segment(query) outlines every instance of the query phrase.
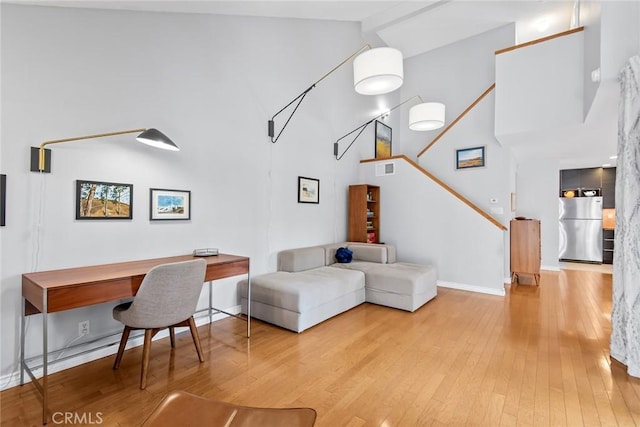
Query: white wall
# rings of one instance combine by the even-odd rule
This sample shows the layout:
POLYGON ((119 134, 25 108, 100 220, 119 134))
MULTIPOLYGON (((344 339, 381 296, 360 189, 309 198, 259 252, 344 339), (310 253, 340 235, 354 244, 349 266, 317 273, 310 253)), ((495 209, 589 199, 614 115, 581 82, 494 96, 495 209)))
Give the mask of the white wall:
POLYGON ((499 141, 503 141, 501 136, 577 125, 583 122, 584 62, 584 34, 582 31, 540 43, 506 52, 496 55, 496 92, 495 133, 499 141))
MULTIPOLYGON (((425 102, 444 102, 446 107, 445 124, 450 123, 495 81, 495 50, 513 45, 515 38, 515 25, 505 25, 504 27, 419 55, 409 58, 405 62, 405 81, 401 89, 402 98, 406 99, 414 95, 421 95, 425 102)), ((410 107, 419 102, 414 102, 401 109, 402 124, 400 131, 402 152, 412 158, 416 158, 418 152, 422 150, 441 130, 423 132, 411 131, 407 126, 410 107)), ((469 115, 453 128, 452 132, 466 124, 468 130, 458 134, 458 144, 475 144, 477 141, 467 141, 470 137, 468 128, 478 126, 483 144, 487 138, 495 141, 492 123, 485 123, 485 117, 469 115)), ((453 153, 445 159, 449 171, 453 165, 453 153)), ((448 146, 448 151, 452 150, 452 144, 442 140, 433 147, 444 145, 448 146)), ((421 161, 433 157, 432 147, 421 161)))
POLYGON ((599 70, 601 65, 601 2, 589 1, 580 3, 580 25, 584 27, 584 99, 583 116, 586 118, 593 102, 600 84, 599 80, 594 82, 591 77, 591 73, 595 70, 599 70))
POLYGON ((384 243, 396 245, 398 261, 432 264, 438 269, 438 285, 504 296, 504 232, 456 198, 404 160, 392 160, 395 164, 395 175, 376 176, 375 167, 380 161, 362 164, 362 182, 380 186, 380 235, 384 243))
POLYGON ((640 51, 640 45, 637 40, 640 40, 640 3, 636 1, 613 1, 609 2, 602 2, 601 21, 601 31, 602 35, 601 48, 601 56, 602 80, 617 80, 620 71, 628 59, 640 51))
POLYGON ((516 180, 517 216, 524 216, 528 218, 539 219, 541 223, 541 262, 543 269, 559 270, 559 222, 558 218, 559 176, 559 166, 558 161, 550 160, 524 161, 517 166, 516 180))
MULTIPOLYGON (((507 227, 511 215, 509 202, 515 174, 512 170, 510 150, 500 146, 494 135, 495 95, 493 90, 442 138, 419 158, 420 165, 435 175, 507 227), (487 167, 464 170, 455 170, 454 163, 456 149, 470 146, 485 146, 487 167), (501 210, 501 214, 492 211, 501 210)), ((407 98, 413 94, 419 94, 427 101, 440 101, 446 104, 446 124, 450 123, 460 114, 495 81, 495 51, 513 45, 516 27, 508 25, 472 38, 408 59, 405 63, 406 81, 402 88, 403 98, 407 98)), ((406 154, 414 156, 443 130, 420 132, 410 131, 406 125, 401 127, 402 145, 406 154)), ((504 277, 509 277, 509 256, 504 259, 504 277)), ((403 110, 402 122, 407 124, 409 107, 403 110)), ((508 255, 508 234, 504 243, 508 255)))
MULTIPOLYGON (((509 208, 505 196, 508 192, 506 177, 509 154, 498 143, 494 135, 495 90, 489 94, 431 148, 418 159, 421 165, 488 212, 491 208, 490 199, 497 198, 499 206, 509 208), (486 145, 487 168, 457 171, 454 166, 456 148, 486 145)), ((510 45, 514 36, 514 26, 506 26, 473 38, 409 59, 406 65, 408 75, 406 84, 402 88, 403 94, 420 93, 427 101, 436 100, 444 102, 446 106, 446 124, 450 123, 495 81, 495 50, 510 45), (430 70, 427 74, 423 70, 430 70)), ((415 155, 431 141, 442 129, 429 132, 415 132, 404 128, 401 132, 406 153, 415 155)), ((408 122, 408 111, 403 119, 408 122)))
MULTIPOLYGON (((1 379, 18 368, 21 273, 189 253, 195 247, 217 247, 223 252, 250 256, 252 275, 275 269, 275 255, 279 249, 343 240, 346 236, 347 185, 357 180, 357 161, 370 153, 358 145, 338 164, 333 157, 332 143, 347 130, 369 118, 377 99, 358 95, 352 89, 352 74, 347 66, 337 71, 310 93, 278 143, 273 146, 266 135, 267 120, 286 103, 363 44, 357 24, 336 22, 38 7, 2 4, 2 91, 1 170, 8 175, 8 225, 1 229, 1 317, 2 324, 1 379), (75 179, 101 180, 134 184, 133 221, 75 221, 74 216, 75 179), (29 148, 46 140, 142 127, 159 127, 182 148, 178 153, 164 152, 134 143, 133 135, 53 146, 52 174, 29 173, 29 148), (147 218, 150 187, 192 190, 192 217, 190 221, 153 223, 147 218), (320 178, 320 205, 297 204, 297 176, 320 178)), ((121 329, 111 317, 112 303, 51 315, 50 348, 61 348, 76 337, 78 321, 91 319, 92 336, 121 329)), ((238 305, 235 278, 216 283, 215 305, 224 308, 238 305)), ((29 326, 28 355, 40 350, 40 320, 34 317, 29 326)), ((276 127, 284 123, 280 115, 276 127)))

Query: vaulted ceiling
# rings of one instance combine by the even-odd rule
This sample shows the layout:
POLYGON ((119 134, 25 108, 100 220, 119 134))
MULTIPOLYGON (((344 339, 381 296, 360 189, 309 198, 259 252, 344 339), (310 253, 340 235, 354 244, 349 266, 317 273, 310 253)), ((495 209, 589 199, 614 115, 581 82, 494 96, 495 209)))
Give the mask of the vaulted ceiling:
MULTIPOLYGON (((516 43, 522 43, 566 30, 571 27, 572 19, 579 11, 579 2, 560 0, 520 0, 498 1, 476 0, 439 0, 435 1, 419 0, 372 1, 290 0, 285 1, 265 0, 254 1, 176 0, 3 0, 10 3, 50 6, 209 14, 235 15, 348 21, 360 23, 363 35, 372 45, 383 44, 399 49, 406 58, 426 52, 508 24, 515 23, 516 33, 516 43)), ((554 158, 560 160, 561 168, 597 166, 603 163, 615 149, 615 138, 606 144, 601 141, 611 139, 606 136, 615 132, 616 120, 616 96, 604 94, 596 99, 596 104, 604 105, 595 109, 604 113, 590 115, 590 126, 584 126, 561 138, 566 144, 566 154, 553 144, 525 144, 515 147, 517 157, 536 158, 554 158)), ((615 87, 607 93, 617 92, 615 87)))
POLYGON ((387 45, 401 50, 405 57, 410 57, 510 23, 516 23, 518 43, 524 42, 568 29, 574 6, 574 1, 543 1, 522 0, 496 1, 474 0, 470 1, 452 0, 428 1, 424 0, 366 1, 297 0, 279 1, 263 0, 259 1, 171 0, 156 1, 104 0, 8 0, 13 3, 68 7, 74 7, 216 14, 337 20, 359 22, 365 35, 376 35, 387 45))

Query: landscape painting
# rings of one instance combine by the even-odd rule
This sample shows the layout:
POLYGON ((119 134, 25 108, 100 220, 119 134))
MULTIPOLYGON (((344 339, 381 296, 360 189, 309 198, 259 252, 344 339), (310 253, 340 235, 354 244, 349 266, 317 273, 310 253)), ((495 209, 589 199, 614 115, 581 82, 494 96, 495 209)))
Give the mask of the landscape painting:
POLYGON ((190 191, 184 190, 178 190, 156 189, 152 188, 150 191, 150 220, 186 220, 190 219, 190 191))
POLYGON ((477 146, 479 147, 474 147, 459 149, 456 150, 456 154, 455 163, 456 170, 474 168, 485 167, 485 146, 477 146))
POLYGON ((378 159, 391 157, 392 153, 392 130, 390 127, 379 121, 375 121, 375 158, 378 159))
POLYGON ((128 184, 114 183, 94 181, 76 180, 76 220, 95 219, 132 219, 133 184, 128 184))

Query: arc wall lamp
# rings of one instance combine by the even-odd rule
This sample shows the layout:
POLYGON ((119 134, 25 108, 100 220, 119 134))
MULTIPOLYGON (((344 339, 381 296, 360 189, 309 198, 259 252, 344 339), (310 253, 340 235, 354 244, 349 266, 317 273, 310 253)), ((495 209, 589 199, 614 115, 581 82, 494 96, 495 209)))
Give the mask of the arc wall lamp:
POLYGON ((119 135, 133 133, 140 133, 136 138, 139 142, 158 148, 173 151, 179 151, 179 147, 169 138, 161 132, 154 128, 142 129, 137 129, 105 133, 76 137, 53 140, 43 142, 39 147, 31 147, 31 171, 38 172, 50 172, 51 168, 51 155, 50 150, 45 148, 48 145, 83 140, 99 138, 119 135))
POLYGON ((380 118, 387 116, 390 112, 415 99, 419 99, 421 103, 414 106, 410 109, 409 116, 409 126, 410 130, 423 131, 438 129, 444 125, 445 115, 445 104, 434 102, 425 103, 420 95, 415 95, 386 111, 373 118, 336 140, 334 144, 334 155, 337 161, 341 159, 364 131, 368 125, 380 118), (339 153, 339 145, 340 141, 355 133, 356 134, 347 147, 340 155, 339 153))
POLYGON ((319 83, 335 71, 354 58, 353 66, 354 74, 354 88, 358 93, 366 95, 377 95, 390 92, 399 88, 403 82, 403 62, 402 54, 399 50, 387 47, 373 48, 368 44, 359 49, 324 75, 276 113, 268 122, 268 134, 273 144, 277 141, 308 93, 319 83), (275 133, 275 118, 295 102, 293 110, 278 133, 275 133))

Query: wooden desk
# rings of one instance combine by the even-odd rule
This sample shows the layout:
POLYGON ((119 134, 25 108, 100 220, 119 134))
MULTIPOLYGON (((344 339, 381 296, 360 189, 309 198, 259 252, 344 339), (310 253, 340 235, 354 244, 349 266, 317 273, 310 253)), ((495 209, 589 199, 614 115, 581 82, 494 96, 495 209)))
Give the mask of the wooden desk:
MULTIPOLYGON (((47 323, 48 313, 52 313, 92 305, 135 296, 146 273, 154 266, 167 263, 196 259, 192 255, 187 255, 83 267, 22 274, 23 314, 21 324, 21 358, 20 383, 24 385, 24 371, 28 374, 43 398, 43 425, 48 422, 48 395, 47 388, 48 354, 48 336, 47 323), (42 385, 38 381, 25 360, 25 316, 42 313, 43 329, 43 370, 42 385)), ((247 337, 250 338, 250 302, 251 290, 249 274, 249 258, 235 255, 221 254, 214 256, 201 258, 207 261, 205 277, 206 282, 233 276, 246 274, 249 282, 247 300, 247 337)), ((211 317, 211 291, 209 297, 209 312, 211 317)))

